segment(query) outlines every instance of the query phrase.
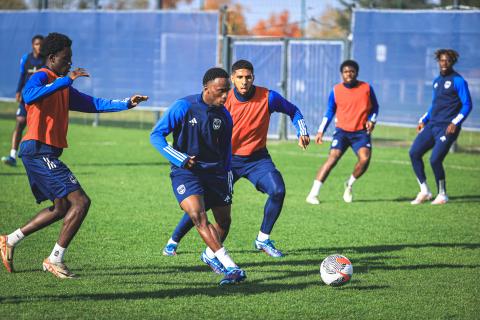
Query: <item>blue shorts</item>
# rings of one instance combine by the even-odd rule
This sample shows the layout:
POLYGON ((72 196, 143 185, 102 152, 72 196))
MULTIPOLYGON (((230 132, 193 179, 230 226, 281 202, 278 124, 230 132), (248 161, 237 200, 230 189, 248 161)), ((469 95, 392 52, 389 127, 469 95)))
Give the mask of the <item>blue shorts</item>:
POLYGON ((199 195, 203 196, 205 204, 205 209, 207 210, 213 207, 221 207, 229 205, 232 203, 232 181, 228 178, 228 174, 209 173, 189 170, 182 168, 172 168, 170 175, 174 194, 179 204, 188 197, 192 195, 199 195))
POLYGON ((275 166, 267 150, 268 149, 262 149, 255 152, 249 156, 242 156, 232 155, 232 169, 234 178, 234 182, 243 177, 247 179, 258 189, 258 181, 268 173, 274 171, 278 171, 275 166))
POLYGON ((16 112, 16 116, 19 117, 26 117, 27 115, 27 113, 24 102, 22 102, 24 101, 20 102, 18 108, 16 112))
POLYGON ((364 147, 370 149, 371 149, 371 137, 366 130, 362 130, 351 132, 345 131, 339 128, 336 128, 333 137, 331 145, 331 149, 338 149, 342 151, 343 154, 349 146, 350 146, 357 155, 359 149, 364 147))
POLYGON ((36 199, 37 203, 39 203, 48 199, 52 201, 58 198, 64 198, 70 193, 75 191, 81 189, 81 185, 67 166, 54 155, 45 155, 38 157, 34 157, 23 155, 21 158, 26 170, 32 192, 36 199))

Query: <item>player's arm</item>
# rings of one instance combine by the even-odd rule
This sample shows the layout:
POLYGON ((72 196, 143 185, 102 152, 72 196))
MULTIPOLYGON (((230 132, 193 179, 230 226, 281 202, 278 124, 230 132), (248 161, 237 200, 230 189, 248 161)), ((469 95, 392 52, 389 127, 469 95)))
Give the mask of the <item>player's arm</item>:
POLYGON ((470 113, 472 109, 472 103, 471 96, 469 91, 468 84, 464 79, 459 77, 454 77, 454 87, 462 103, 462 107, 460 111, 456 117, 452 119, 451 123, 447 128, 446 134, 453 134, 458 129, 456 128, 460 126, 470 113))
POLYGON ((149 98, 147 96, 137 95, 133 95, 132 97, 121 100, 113 100, 93 97, 78 91, 75 88, 71 87, 69 89, 69 109, 73 111, 77 111, 87 113, 96 113, 117 112, 127 110, 137 106, 140 102, 145 101, 149 98))
POLYGON ((372 87, 370 85, 370 98, 371 108, 366 125, 367 133, 370 134, 374 129, 376 123, 379 110, 379 107, 377 99, 374 91, 372 87))
POLYGON ((270 113, 276 112, 280 112, 288 115, 290 118, 296 130, 297 136, 299 140, 298 144, 301 148, 305 149, 309 144, 310 140, 307 127, 303 116, 299 108, 284 98, 278 93, 272 90, 269 90, 269 109, 270 113))
POLYGON ((181 124, 189 108, 189 104, 185 101, 181 100, 177 100, 165 113, 152 130, 150 137, 151 144, 169 161, 177 167, 188 167, 188 164, 192 158, 185 154, 175 149, 167 143, 166 138, 173 130, 181 124))
POLYGON ((23 98, 26 104, 30 104, 36 101, 46 97, 57 91, 65 88, 71 86, 73 80, 69 77, 61 77, 50 83, 48 83, 48 75, 44 72, 35 72, 30 78, 25 85, 22 92, 23 98))
POLYGON ((17 85, 16 96, 16 101, 19 102, 21 101, 21 93, 23 88, 25 84, 26 76, 26 72, 25 67, 26 61, 28 57, 28 54, 26 54, 22 56, 20 63, 20 73, 19 80, 17 85))
POLYGON ((335 99, 334 92, 333 89, 330 93, 327 106, 327 109, 322 120, 321 125, 320 123, 315 139, 316 144, 321 144, 323 139, 323 135, 326 130, 331 122, 336 112, 336 104, 335 99))
MULTIPOLYGON (((428 122, 430 120, 433 107, 433 102, 435 99, 435 89, 432 89, 432 102, 427 112, 422 115, 418 122, 417 128, 417 132, 421 131, 428 122)), ((434 85, 438 78, 436 78, 433 82, 432 87, 434 85)))

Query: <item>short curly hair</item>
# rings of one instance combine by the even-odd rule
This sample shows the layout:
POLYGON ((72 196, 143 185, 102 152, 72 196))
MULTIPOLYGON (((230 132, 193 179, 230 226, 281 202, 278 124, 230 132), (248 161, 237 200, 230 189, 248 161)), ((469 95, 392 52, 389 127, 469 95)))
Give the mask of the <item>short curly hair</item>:
POLYGON ((232 73, 233 73, 237 70, 241 69, 245 69, 249 70, 253 73, 254 72, 254 68, 251 62, 246 60, 244 60, 243 59, 235 62, 232 66, 232 73))
POLYGON ((45 38, 42 44, 41 50, 41 54, 45 57, 47 57, 52 54, 55 54, 61 51, 65 48, 67 47, 71 47, 72 43, 72 40, 67 36, 63 34, 57 33, 49 33, 45 38))
POLYGON ((209 82, 218 78, 224 78, 228 79, 229 77, 228 73, 223 69, 222 68, 214 67, 215 68, 211 68, 205 72, 203 79, 203 84, 205 87, 208 83, 209 82))
POLYGON ((341 64, 340 69, 341 74, 343 72, 343 67, 349 66, 356 70, 357 75, 359 72, 359 66, 357 62, 353 60, 346 60, 341 64))
POLYGON ((441 55, 447 55, 451 60, 453 66, 458 60, 459 56, 458 52, 452 49, 439 49, 435 51, 435 58, 438 62, 440 59, 441 55))

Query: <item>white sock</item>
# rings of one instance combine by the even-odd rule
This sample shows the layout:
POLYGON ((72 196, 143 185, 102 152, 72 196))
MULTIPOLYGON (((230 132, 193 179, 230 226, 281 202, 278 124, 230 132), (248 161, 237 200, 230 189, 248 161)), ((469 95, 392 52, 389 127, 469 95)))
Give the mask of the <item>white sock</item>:
POLYGON ((15 160, 16 158, 16 156, 17 150, 13 149, 11 149, 10 153, 10 157, 14 158, 15 160))
POLYGON ((7 236, 7 241, 8 245, 13 246, 15 246, 25 237, 20 228, 7 236))
POLYGON ((314 197, 318 196, 320 189, 323 184, 322 182, 318 180, 314 180, 313 185, 309 194, 309 196, 314 196, 314 197))
POLYGON ((229 255, 224 247, 222 247, 222 248, 215 252, 215 255, 220 261, 224 266, 226 268, 238 267, 233 261, 229 255))
POLYGON ((438 184, 439 188, 439 194, 446 195, 445 184, 445 180, 439 180, 438 184))
POLYGON ((170 238, 167 243, 167 245, 172 244, 177 244, 179 243, 175 241, 171 238, 170 238))
POLYGON ((209 247, 207 247, 205 251, 206 254, 208 258, 212 259, 215 258, 216 255, 215 254, 211 248, 209 247))
POLYGON ((430 193, 430 190, 426 181, 422 183, 419 183, 421 182, 417 180, 419 184, 420 188, 420 192, 423 194, 427 194, 430 193))
POLYGON ((56 243, 54 248, 51 253, 49 257, 49 261, 55 263, 60 263, 64 261, 64 255, 66 250, 67 249, 62 247, 56 243))
POLYGON ((263 242, 269 239, 270 237, 270 235, 268 234, 262 233, 264 232, 259 231, 257 238, 258 241, 262 241, 263 242))
POLYGON ((353 187, 352 186, 357 179, 352 175, 351 175, 347 183, 348 188, 349 187, 353 187))

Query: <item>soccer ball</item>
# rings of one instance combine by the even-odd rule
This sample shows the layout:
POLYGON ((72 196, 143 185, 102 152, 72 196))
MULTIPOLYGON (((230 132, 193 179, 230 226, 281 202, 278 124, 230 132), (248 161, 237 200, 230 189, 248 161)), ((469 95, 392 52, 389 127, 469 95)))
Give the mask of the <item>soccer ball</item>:
POLYGON ((337 254, 329 256, 323 260, 320 266, 320 274, 322 279, 325 284, 332 286, 341 286, 347 283, 351 279, 353 272, 353 267, 349 259, 344 256, 337 254))

